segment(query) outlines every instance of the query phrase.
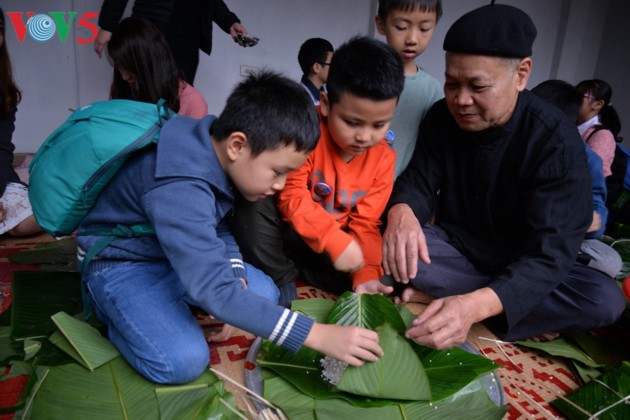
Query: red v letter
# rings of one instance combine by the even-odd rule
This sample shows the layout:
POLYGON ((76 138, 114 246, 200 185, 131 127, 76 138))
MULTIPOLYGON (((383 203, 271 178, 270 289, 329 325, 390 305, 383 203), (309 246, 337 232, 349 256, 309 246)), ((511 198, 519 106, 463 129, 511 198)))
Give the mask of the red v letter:
MULTIPOLYGON (((22 43, 24 40, 26 32, 26 25, 23 20, 22 17, 23 12, 6 12, 11 21, 13 26, 19 42, 22 43)), ((27 20, 34 16, 35 12, 26 12, 27 20)))

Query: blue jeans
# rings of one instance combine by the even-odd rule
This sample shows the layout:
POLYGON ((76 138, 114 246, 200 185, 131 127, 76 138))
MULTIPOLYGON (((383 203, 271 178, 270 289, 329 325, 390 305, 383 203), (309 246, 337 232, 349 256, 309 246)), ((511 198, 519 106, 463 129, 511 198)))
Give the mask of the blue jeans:
MULTIPOLYGON (((100 262, 94 260, 85 276, 90 302, 98 319, 108 326, 109 340, 116 346, 128 363, 149 380, 159 383, 178 384, 192 381, 207 369, 209 362, 209 350, 205 335, 192 313, 188 303, 187 296, 177 275, 167 263, 127 262, 105 266, 99 269, 100 262)), ((246 263, 248 283, 250 290, 277 303, 280 293, 270 277, 246 263)))

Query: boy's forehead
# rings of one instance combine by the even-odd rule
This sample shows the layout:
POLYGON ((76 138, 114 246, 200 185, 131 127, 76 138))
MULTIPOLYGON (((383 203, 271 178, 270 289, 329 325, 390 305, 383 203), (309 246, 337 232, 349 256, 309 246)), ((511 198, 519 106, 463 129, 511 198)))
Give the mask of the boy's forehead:
POLYGON ((399 98, 395 98, 380 100, 376 100, 359 96, 349 92, 342 92, 335 104, 330 104, 330 111, 340 116, 347 118, 364 121, 379 121, 383 119, 390 120, 399 98))
POLYGON ((407 2, 404 4, 395 4, 390 7, 387 14, 391 14, 392 12, 405 13, 411 13, 415 12, 430 13, 436 14, 437 10, 432 6, 423 2, 418 1, 412 2, 407 2))
POLYGON ((297 151, 294 144, 290 144, 288 145, 283 145, 275 149, 267 150, 259 155, 258 158, 261 158, 274 168, 280 170, 288 171, 297 169, 304 163, 310 152, 301 151, 297 151))

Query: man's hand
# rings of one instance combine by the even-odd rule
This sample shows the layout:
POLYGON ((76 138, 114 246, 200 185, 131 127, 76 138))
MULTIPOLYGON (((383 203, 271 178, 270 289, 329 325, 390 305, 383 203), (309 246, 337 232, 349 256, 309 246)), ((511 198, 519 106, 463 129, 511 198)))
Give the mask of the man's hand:
POLYGON ((357 294, 367 293, 368 294, 379 294, 388 295, 392 293, 394 289, 392 286, 387 286, 380 282, 377 278, 376 280, 371 280, 366 282, 359 285, 354 289, 357 294))
POLYGON ((112 33, 106 30, 102 29, 100 29, 96 38, 94 42, 94 49, 100 59, 102 56, 102 52, 106 44, 110 41, 112 34, 112 33))
POLYGON ((503 307, 496 293, 491 289, 486 287, 467 294, 448 297, 434 300, 427 307, 412 323, 412 327, 407 330, 405 336, 419 344, 438 349, 445 349, 462 344, 466 341, 472 324, 503 312, 503 307))
POLYGON ((246 29, 242 24, 238 23, 234 23, 230 28, 229 32, 230 32, 231 37, 235 40, 236 43, 238 35, 240 33, 244 35, 248 35, 248 33, 246 29))
POLYGON ((352 239, 350 243, 346 248, 340 255, 333 264, 336 270, 344 272, 353 272, 363 267, 364 263, 363 256, 360 246, 356 240, 352 239))
POLYGON ((388 222, 387 227, 383 236, 383 267, 386 274, 392 275, 397 282, 407 283, 417 275, 418 257, 426 264, 430 263, 429 253, 423 231, 418 220, 409 206, 405 204, 397 204, 392 207, 388 214, 388 222))
POLYGON ((345 326, 330 324, 323 324, 315 323, 312 328, 304 344, 308 347, 322 353, 327 356, 354 366, 362 366, 365 361, 373 362, 383 355, 383 351, 378 342, 378 334, 374 331, 355 326, 345 326))

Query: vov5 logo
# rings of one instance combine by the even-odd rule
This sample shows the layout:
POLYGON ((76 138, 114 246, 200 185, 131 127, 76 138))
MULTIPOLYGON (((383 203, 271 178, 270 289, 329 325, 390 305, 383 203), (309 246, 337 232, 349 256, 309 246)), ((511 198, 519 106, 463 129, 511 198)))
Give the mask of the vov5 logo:
MULTIPOLYGON (((61 42, 66 42, 69 31, 75 19, 77 12, 61 12, 57 11, 46 14, 36 14, 33 12, 6 12, 13 26, 19 42, 23 42, 27 33, 34 41, 43 42, 49 41, 56 32, 61 42), (26 14, 26 21, 23 19, 26 14)), ((77 37, 76 41, 80 44, 87 44, 93 42, 97 36, 98 32, 98 27, 91 19, 97 20, 98 16, 98 12, 85 12, 79 18, 76 26, 87 29, 91 35, 87 38, 77 37)))

